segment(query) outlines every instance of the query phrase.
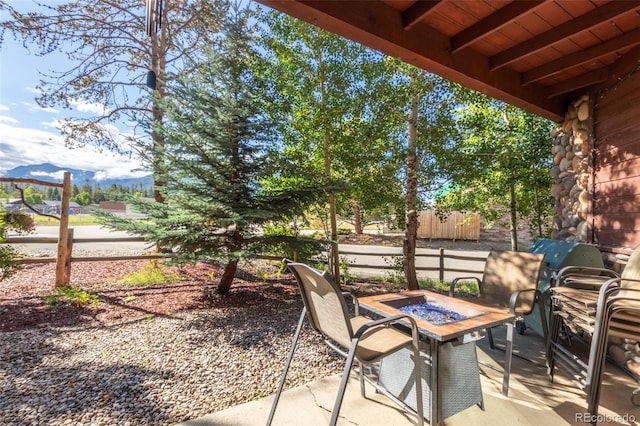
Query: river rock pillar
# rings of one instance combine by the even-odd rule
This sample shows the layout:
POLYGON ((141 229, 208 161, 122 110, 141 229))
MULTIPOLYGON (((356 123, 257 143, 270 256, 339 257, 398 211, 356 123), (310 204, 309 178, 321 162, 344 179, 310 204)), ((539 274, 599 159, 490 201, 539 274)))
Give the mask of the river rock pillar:
POLYGON ((590 211, 591 196, 589 191, 593 146, 593 128, 592 109, 588 94, 569 104, 564 122, 552 130, 551 135, 553 142, 552 152, 553 156, 553 163, 551 168, 552 184, 551 191, 554 201, 554 218, 552 238, 561 240, 583 242, 592 242, 588 222, 590 211))

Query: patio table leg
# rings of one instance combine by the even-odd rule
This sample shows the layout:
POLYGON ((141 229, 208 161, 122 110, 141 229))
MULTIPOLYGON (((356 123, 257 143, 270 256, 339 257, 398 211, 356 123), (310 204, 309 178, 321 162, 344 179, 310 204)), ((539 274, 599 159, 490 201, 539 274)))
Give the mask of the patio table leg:
POLYGON ((430 339, 431 373, 430 372, 431 384, 431 415, 430 419, 432 425, 438 425, 442 422, 439 415, 440 409, 438 402, 438 371, 439 345, 437 339, 430 339))
POLYGON ((510 373, 512 357, 513 340, 514 330, 514 322, 510 322, 506 324, 507 328, 506 340, 505 357, 504 373, 503 379, 502 392, 504 396, 508 396, 510 373))

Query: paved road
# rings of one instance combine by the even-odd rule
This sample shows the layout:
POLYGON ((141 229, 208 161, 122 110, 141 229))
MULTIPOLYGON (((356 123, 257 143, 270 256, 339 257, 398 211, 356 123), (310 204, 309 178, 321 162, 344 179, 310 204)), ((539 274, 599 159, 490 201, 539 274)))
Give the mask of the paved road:
MULTIPOLYGON (((76 243, 73 248, 75 256, 79 253, 88 252, 109 253, 109 252, 125 254, 143 254, 148 244, 143 242, 102 242, 98 243, 76 243)), ((98 225, 82 225, 80 226, 70 226, 74 231, 74 239, 91 238, 109 238, 132 237, 132 235, 119 231, 113 231, 98 225)), ((30 243, 28 244, 15 244, 14 247, 19 251, 30 255, 43 256, 56 256, 57 244, 30 243)), ((59 230, 59 226, 45 226, 39 225, 34 233, 24 237, 31 238, 58 238, 59 230)))

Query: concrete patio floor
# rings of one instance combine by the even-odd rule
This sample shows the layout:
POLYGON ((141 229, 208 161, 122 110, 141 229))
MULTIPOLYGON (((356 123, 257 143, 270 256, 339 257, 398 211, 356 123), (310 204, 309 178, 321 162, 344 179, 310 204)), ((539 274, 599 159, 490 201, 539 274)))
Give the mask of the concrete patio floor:
MULTIPOLYGON (((542 340, 532 331, 528 330, 525 335, 516 335, 514 341, 514 353, 521 355, 513 357, 509 396, 505 397, 501 394, 503 351, 490 349, 486 338, 478 341, 478 354, 484 402, 484 411, 476 405, 444 420, 443 424, 455 426, 482 425, 574 425, 587 424, 585 394, 568 380, 562 373, 557 372, 553 383, 549 382, 546 374, 544 346, 542 340)), ((328 425, 340 377, 335 375, 283 392, 273 423, 275 425, 328 425)), ((341 411, 338 424, 365 425, 415 425, 417 420, 369 386, 366 399, 361 397, 357 375, 352 374, 341 411)), ((640 407, 633 404, 631 400, 632 393, 640 384, 614 365, 608 363, 602 386, 598 424, 640 425, 640 407)), ((243 404, 182 423, 181 426, 249 426, 265 424, 273 400, 272 396, 243 404)), ((497 342, 504 336, 504 326, 493 332, 497 342)))

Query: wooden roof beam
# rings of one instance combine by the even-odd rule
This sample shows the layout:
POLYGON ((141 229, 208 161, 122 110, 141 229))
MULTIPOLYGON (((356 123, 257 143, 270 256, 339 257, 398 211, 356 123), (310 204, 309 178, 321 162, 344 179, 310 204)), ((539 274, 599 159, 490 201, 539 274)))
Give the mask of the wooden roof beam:
POLYGON ((595 91, 600 91, 617 84, 629 75, 635 69, 640 65, 640 46, 636 46, 608 67, 609 69, 609 77, 607 81, 603 82, 594 88, 595 91))
POLYGON ((616 51, 635 46, 640 44, 640 29, 637 29, 621 36, 613 38, 593 47, 564 57, 560 59, 546 64, 523 73, 522 84, 527 85, 565 70, 576 67, 599 58, 610 54, 616 51))
POLYGON ((442 0, 428 0, 426 1, 419 1, 415 3, 410 7, 402 13, 403 26, 405 30, 409 30, 417 23, 430 13, 442 0))
POLYGON ((455 53, 468 46, 477 40, 493 32, 497 31, 520 16, 533 10, 545 2, 545 0, 523 0, 513 2, 504 7, 468 28, 452 37, 451 45, 453 53, 455 53))
POLYGON ((576 34, 580 33, 605 22, 631 10, 639 8, 637 2, 623 1, 614 1, 599 8, 593 10, 578 17, 571 21, 564 23, 541 34, 497 54, 490 58, 490 69, 494 70, 507 65, 514 61, 535 53, 543 48, 554 44, 576 34))
POLYGON ((610 75, 610 71, 609 67, 604 67, 556 84, 549 87, 548 97, 551 98, 568 93, 603 82, 608 80, 610 75))

